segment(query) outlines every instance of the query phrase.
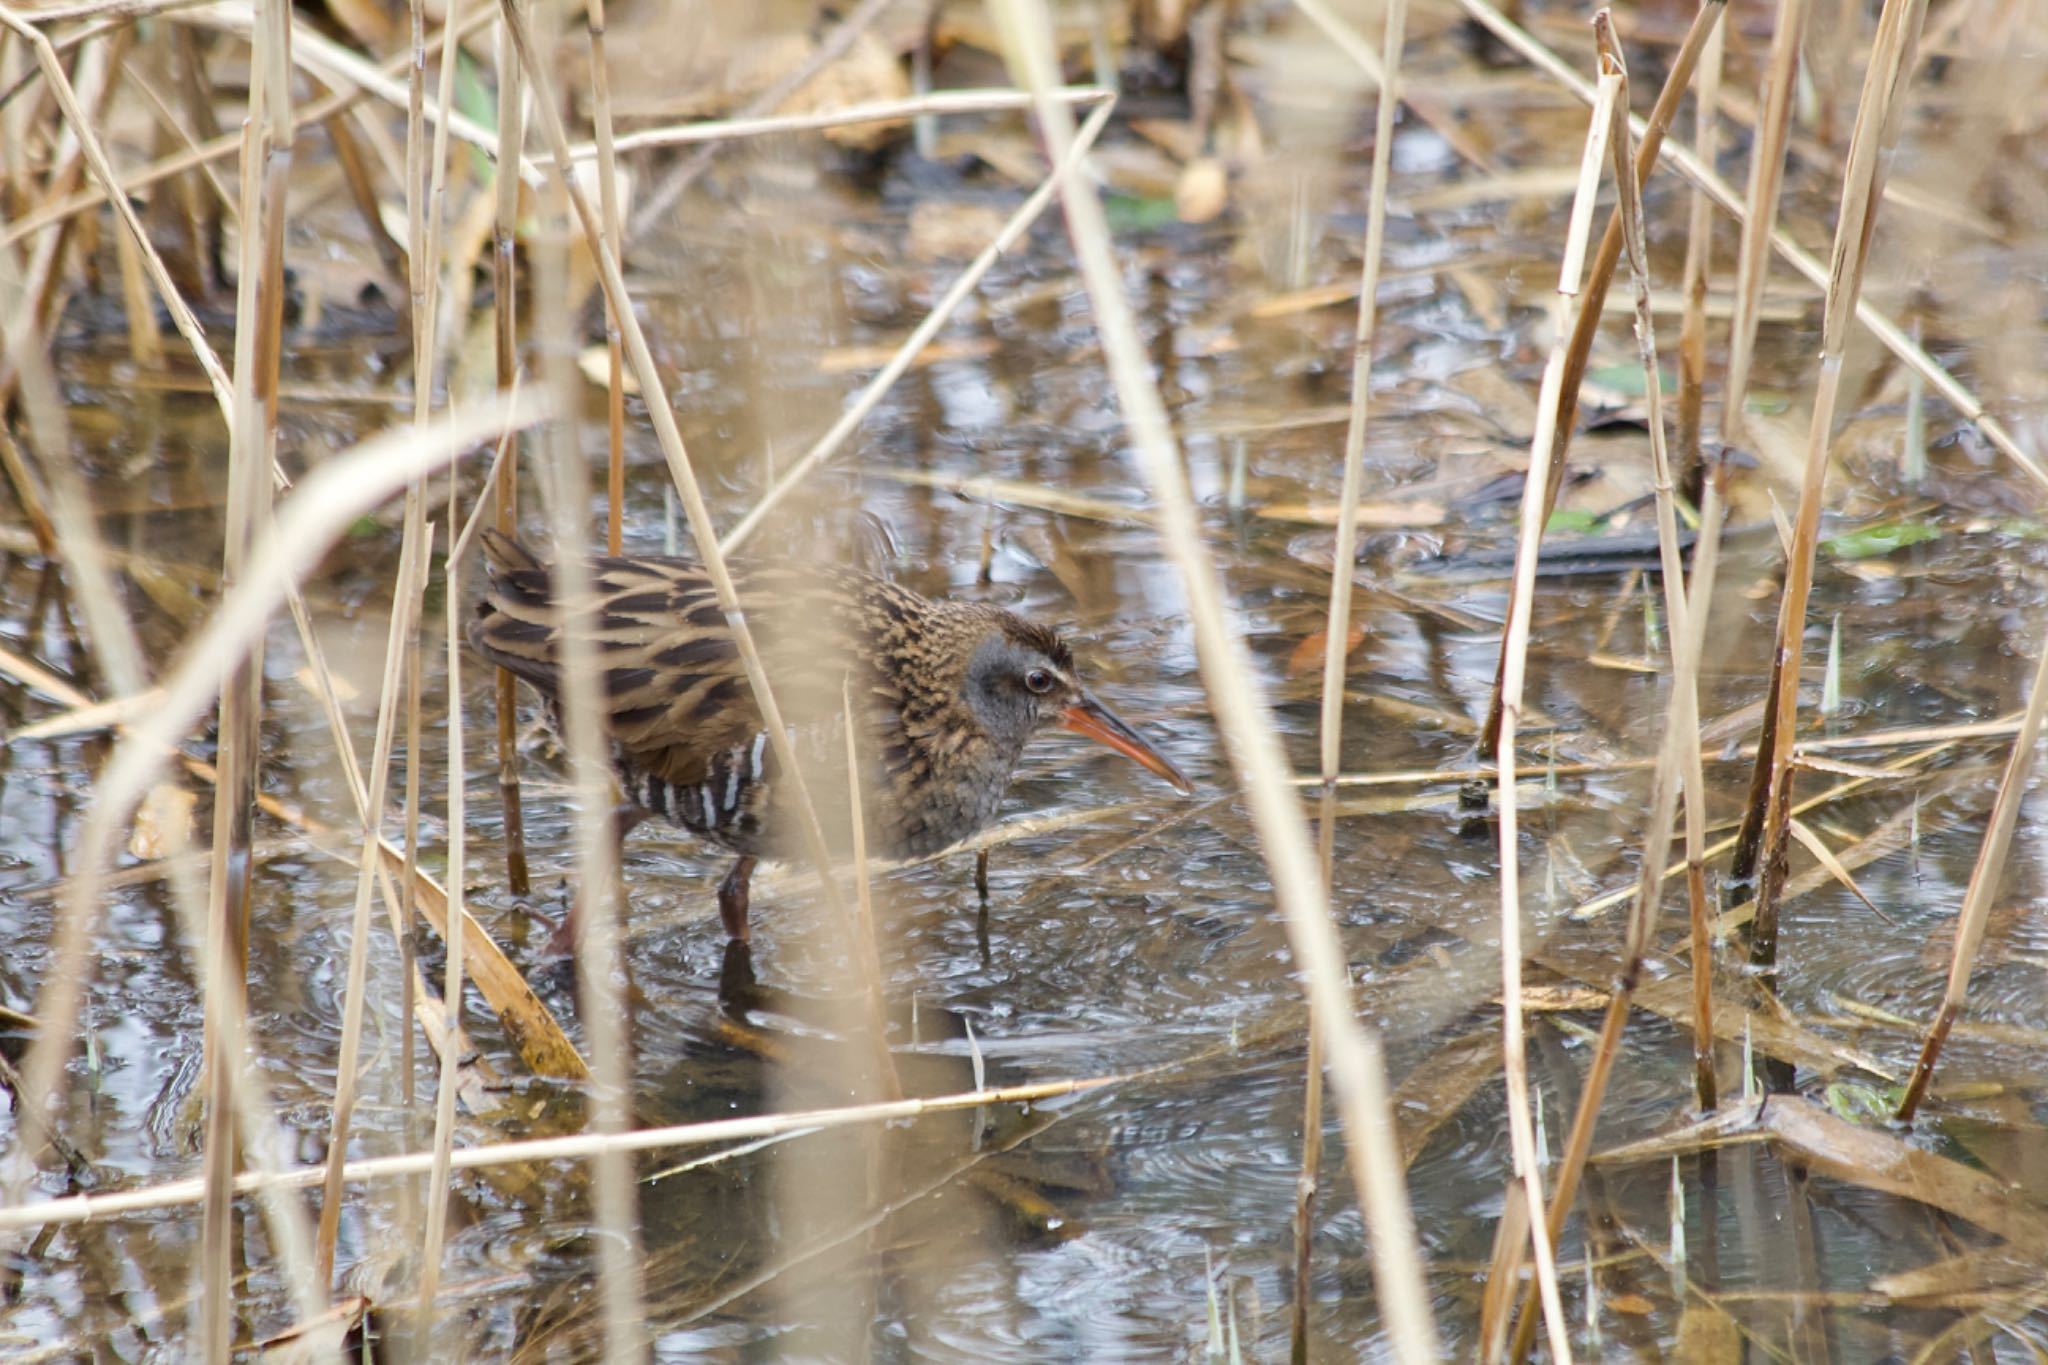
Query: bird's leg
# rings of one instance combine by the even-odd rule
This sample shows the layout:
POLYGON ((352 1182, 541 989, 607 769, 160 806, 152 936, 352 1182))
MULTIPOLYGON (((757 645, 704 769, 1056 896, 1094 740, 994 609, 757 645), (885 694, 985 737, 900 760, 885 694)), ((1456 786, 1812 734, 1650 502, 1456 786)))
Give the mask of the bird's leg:
POLYGON ((744 945, 750 938, 748 918, 750 877, 756 862, 756 857, 743 855, 734 864, 719 886, 718 899, 721 918, 729 939, 744 945))
MULTIPOLYGON (((637 826, 651 817, 652 812, 631 801, 619 801, 612 810, 612 824, 616 841, 614 865, 623 875, 624 841, 637 826)), ((549 957, 573 956, 577 930, 577 898, 572 894, 567 908, 548 939, 544 952, 549 957)))
POLYGON ((975 884, 982 905, 986 907, 990 899, 989 880, 989 850, 985 847, 977 851, 976 859, 975 884))

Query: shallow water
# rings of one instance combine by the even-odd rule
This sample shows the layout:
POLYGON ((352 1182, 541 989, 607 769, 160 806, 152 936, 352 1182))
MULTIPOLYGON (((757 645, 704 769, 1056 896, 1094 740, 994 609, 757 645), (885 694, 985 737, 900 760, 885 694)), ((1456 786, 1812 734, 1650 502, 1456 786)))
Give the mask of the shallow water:
MULTIPOLYGON (((837 542, 858 510, 887 530, 900 580, 1065 622, 1098 689, 1197 780, 1193 800, 1064 735, 1032 749, 1003 809, 1008 826, 1094 811, 995 848, 985 932, 964 852, 879 876, 882 962, 908 1089, 967 1090, 977 1050, 993 1083, 1150 1073, 1038 1106, 798 1137, 640 1186, 648 1318, 661 1359, 1144 1360, 1200 1355, 1215 1311, 1260 1360, 1286 1353, 1304 1047, 1299 989, 1251 828, 1216 745, 1179 584, 1163 557, 1056 221, 996 270, 947 340, 995 343, 911 372, 761 548, 837 542), (901 482, 901 472, 1011 479, 1133 510, 1129 520, 1054 513, 901 482)), ((1445 509, 1364 537, 1342 765, 1354 775, 1468 769, 1494 666, 1507 571, 1476 556, 1510 545, 1528 428, 1502 393, 1533 395, 1545 343, 1533 308, 1488 321, 1453 267, 1508 281, 1551 279, 1559 203, 1501 224, 1489 209, 1414 213, 1391 224, 1366 497, 1445 509)), ((1241 632, 1264 671, 1296 770, 1313 770, 1319 668, 1296 655, 1322 623, 1330 531, 1261 513, 1337 497, 1352 305, 1258 315, 1286 287, 1354 278, 1359 165, 1344 163, 1291 281, 1254 203, 1235 226, 1126 233, 1123 262, 1241 632)), ((958 267, 896 252, 912 201, 1014 194, 931 167, 863 185, 772 147, 750 154, 637 260, 640 291, 714 515, 729 527, 862 382, 833 359, 904 335, 958 267)), ((1561 1253, 1577 1351, 1624 1360, 1671 1350, 1710 1302, 1764 1355, 1907 1357, 1956 1314, 1883 1302, 1869 1284, 1984 1241, 1968 1224, 1746 1146, 1677 1164, 1692 1296, 1673 1291, 1669 1162, 1597 1167, 1561 1253)), ((1332 897, 1366 1021, 1382 1031, 1402 1124, 1429 1128, 1408 1172, 1416 1221, 1449 1351, 1467 1356, 1509 1165, 1498 1065, 1454 1071, 1498 1026, 1496 833, 1446 778, 1343 789, 1332 897)), ((839 940, 806 877, 764 870, 755 887, 755 973, 779 998, 738 1030, 721 1007, 717 855, 647 826, 626 844, 635 1111, 664 1124, 848 1101, 858 1052, 805 1016, 849 983, 839 940)), ((1545 578, 1536 599, 1526 755, 1595 769, 1525 783, 1521 858, 1535 980, 1605 987, 1621 923, 1572 908, 1635 881, 1648 779, 1664 707, 1657 579, 1633 571, 1545 578)), ((2042 613, 2043 551, 2014 485, 1961 438, 1937 452, 1943 539, 1872 560, 1824 560, 1807 641, 1815 664, 1840 621, 1843 707, 1815 736, 1996 719, 2020 704, 2042 613)), ((1788 1012, 1902 1076, 1918 1039, 1851 1006, 1924 1022, 1940 1000, 1947 939, 2003 759, 2003 741, 1977 739, 1806 818, 1837 854, 1919 804, 1914 836, 1854 871, 1879 914, 1825 875, 1787 905, 1779 996, 1788 1012)), ((211 586, 225 450, 206 401, 134 370, 117 338, 80 322, 57 354, 104 539, 150 564, 125 604, 158 668, 170 663, 211 586)), ((112 890, 100 912, 87 1036, 64 1123, 106 1189, 195 1172, 200 1004, 168 890, 154 879, 112 890)), ((459 1181, 446 1266, 448 1350, 578 1359, 600 1343, 587 1177, 571 1164, 519 1179, 459 1181)), ((1968 1010, 1940 1074, 1951 1096, 1913 1141, 2041 1189, 2045 819, 2028 805, 1968 1010)), ((327 1136, 353 879, 347 867, 266 829, 249 981, 259 1071, 277 1106, 284 1160, 318 1162, 327 1136)), ((199 1217, 181 1208, 64 1230, 23 1256, 21 1297, 0 1313, 0 1345, 157 1360, 179 1353, 199 1217)), ((13 742, 0 766, 0 1003, 30 1010, 100 740, 13 742)), ((574 993, 535 957, 574 873, 572 818, 545 755, 527 773, 528 901, 505 891, 485 674, 467 665, 469 904, 580 1039, 574 993)), ((287 382, 285 460, 300 469, 395 420, 403 351, 376 328, 297 344, 287 382)), ((1710 724, 1761 697, 1778 568, 1760 472, 1748 470, 1714 605, 1701 711, 1710 724)), ((307 590, 360 747, 368 747, 398 534, 390 514, 356 527, 307 590)), ((1328 1118, 1311 1296, 1312 1356, 1339 1360, 1387 1351, 1336 1119, 1328 1118)), ((288 622, 267 647, 264 789, 339 827, 352 818, 288 622)), ((1689 1035, 1639 1010, 1600 1121, 1606 1148, 1689 1117, 1689 1035)), ((392 941, 372 942, 370 1071, 353 1150, 371 1156, 419 1145, 398 1096, 399 984, 392 941)), ((58 582, 19 554, 4 561, 0 641, 99 690, 58 582)), ((1591 475, 1566 502, 1634 532, 1650 527, 1640 415, 1628 402, 1573 449, 1591 475)), ((341 1227, 343 1271, 373 1299, 411 1284, 419 1223, 398 1185, 356 1197, 341 1227)), ((1559 1148, 1598 1017, 1590 1008, 1532 1022, 1549 1152, 1559 1148)), ((635 401, 629 408, 628 549, 662 549, 666 472, 635 401)), ((425 865, 445 870, 445 663, 429 655, 425 865)), ((525 1081, 519 1113, 466 1124, 467 1142, 573 1126, 580 1101, 559 1085, 525 1081)), ((247 1221, 246 1335, 282 1330, 292 1314, 265 1232, 247 1221)), ((1400 135, 1396 197, 1460 178, 1438 135, 1411 122, 1400 135)), ((1713 822, 1733 822, 1749 765, 1709 750, 1713 822)), ((1672 887, 1652 979, 1683 978, 1682 886, 1672 887)), ((473 1040, 507 1076, 523 1068, 472 995, 473 1040)), ((1897 493, 1867 468, 1841 494, 1865 514, 1897 493)), ((50 708, 11 683, 0 694, 9 728, 50 708)), ((1815 333, 1796 323, 1766 333, 1776 350, 1810 351, 1815 333)), ((1310 148, 1267 169, 1281 181, 1323 170, 1310 148)), ((591 389, 581 440, 602 458, 602 404, 591 389)), ((426 638, 442 639, 437 579, 426 638)), ((1897 748, 1840 751, 1871 765, 1897 748)))

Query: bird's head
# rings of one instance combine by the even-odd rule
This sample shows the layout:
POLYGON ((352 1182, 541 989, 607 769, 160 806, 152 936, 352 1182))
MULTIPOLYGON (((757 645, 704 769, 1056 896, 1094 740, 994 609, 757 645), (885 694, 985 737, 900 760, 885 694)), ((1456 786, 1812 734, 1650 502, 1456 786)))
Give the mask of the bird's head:
POLYGON ((1170 760, 1080 683, 1070 648, 1054 631, 1005 611, 994 619, 969 656, 964 691, 968 707, 996 742, 1015 751, 1033 734, 1044 728, 1062 728, 1091 738, 1139 763, 1186 794, 1194 791, 1191 783, 1170 760))

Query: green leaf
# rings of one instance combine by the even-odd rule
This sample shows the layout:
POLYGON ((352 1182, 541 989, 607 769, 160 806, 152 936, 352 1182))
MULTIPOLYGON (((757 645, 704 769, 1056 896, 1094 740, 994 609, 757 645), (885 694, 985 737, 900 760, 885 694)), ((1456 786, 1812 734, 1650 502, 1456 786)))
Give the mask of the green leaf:
POLYGON ((1904 547, 1939 539, 1943 533, 1939 526, 1926 521, 1900 520, 1873 525, 1823 541, 1822 548, 1833 558, 1851 560, 1886 555, 1904 547))
POLYGON ((1830 1083, 1822 1093, 1827 1107, 1844 1121, 1869 1126, 1880 1126, 1888 1123, 1903 1095, 1903 1086, 1884 1087, 1851 1081, 1830 1083))
POLYGON ((1546 524, 1546 534, 1589 534, 1598 530, 1603 525, 1604 517, 1580 509, 1556 508, 1546 524))
POLYGON ((1118 232, 1137 232, 1154 231, 1177 222, 1177 209, 1172 196, 1141 197, 1111 191, 1104 196, 1104 208, 1111 230, 1118 232))
MULTIPOLYGON (((1644 397, 1647 393, 1641 364, 1616 364, 1589 369, 1586 378, 1597 384, 1630 397, 1644 397)), ((1660 391, 1667 395, 1676 394, 1676 379, 1671 372, 1659 370, 1660 391)))
POLYGON ((1790 409, 1791 403, 1790 395, 1777 391, 1753 389, 1746 396, 1744 406, 1747 411, 1761 415, 1770 416, 1778 415, 1790 409))

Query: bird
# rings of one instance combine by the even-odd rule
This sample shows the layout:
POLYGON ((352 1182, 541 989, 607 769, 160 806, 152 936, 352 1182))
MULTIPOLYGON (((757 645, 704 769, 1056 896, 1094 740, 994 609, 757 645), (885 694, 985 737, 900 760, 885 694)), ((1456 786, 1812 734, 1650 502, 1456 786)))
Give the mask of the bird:
MULTIPOLYGON (((1195 788, 1178 767, 1083 684, 1070 644, 1054 629, 996 605, 924 596, 889 579, 848 567, 776 558, 730 565, 738 605, 754 635, 810 791, 819 792, 835 771, 844 791, 848 699, 863 777, 863 817, 870 849, 888 858, 936 854, 992 823, 1025 746, 1041 731, 1064 728, 1122 753, 1187 795, 1195 788)), ((653 815, 738 856, 717 891, 719 910, 729 941, 748 943, 750 879, 758 861, 801 858, 805 847, 790 793, 711 578, 700 562, 684 557, 620 555, 589 558, 589 597, 565 602, 551 565, 515 538, 487 529, 481 536, 488 577, 466 635, 477 654, 535 687, 551 724, 560 731, 565 635, 573 631, 589 644, 625 829, 653 815)))

